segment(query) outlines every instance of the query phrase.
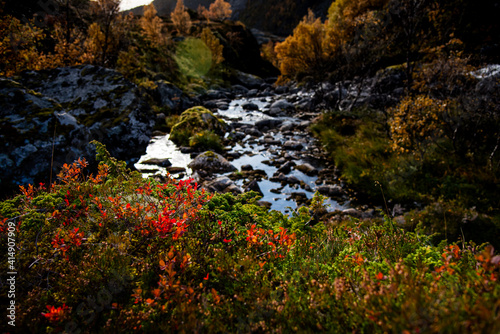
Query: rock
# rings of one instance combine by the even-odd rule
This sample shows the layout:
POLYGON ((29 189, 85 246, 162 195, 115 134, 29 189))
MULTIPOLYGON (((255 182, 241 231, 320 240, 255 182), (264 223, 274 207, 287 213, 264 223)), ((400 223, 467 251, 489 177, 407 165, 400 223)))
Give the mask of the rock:
POLYGON ((296 169, 302 172, 307 175, 311 176, 316 175, 318 174, 318 170, 314 167, 308 163, 304 163, 306 164, 303 164, 295 166, 295 170, 296 169))
POLYGON ((241 166, 241 171, 251 171, 253 170, 253 166, 248 164, 244 165, 241 166))
POLYGON ((207 151, 198 155, 188 166, 195 171, 203 170, 209 173, 221 173, 235 171, 236 169, 233 165, 229 163, 226 159, 219 154, 215 153, 211 151, 207 151))
POLYGON ((213 192, 222 192, 231 185, 235 183, 234 182, 226 176, 220 176, 206 184, 206 188, 213 192))
POLYGON ((287 178, 286 181, 289 184, 300 184, 300 180, 296 177, 295 176, 291 176, 287 178))
POLYGON ((186 169, 183 167, 179 167, 171 166, 166 168, 169 173, 172 174, 177 174, 186 172, 186 169))
POLYGON ((256 89, 260 87, 264 82, 261 78, 255 75, 250 74, 239 71, 237 71, 236 79, 246 87, 250 88, 251 89, 256 89))
POLYGON ((274 189, 270 189, 270 192, 277 194, 281 194, 281 189, 279 188, 272 188, 274 189))
POLYGON ((268 145, 281 145, 281 141, 277 139, 271 138, 264 138, 264 139, 260 141, 268 145))
POLYGON ((254 137, 261 137, 263 134, 257 128, 253 127, 247 127, 249 128, 245 128, 244 131, 245 133, 254 137))
POLYGON ((197 107, 193 107, 183 112, 180 117, 178 122, 172 128, 170 134, 170 139, 176 144, 180 146, 189 146, 189 138, 195 134, 204 130, 208 130, 218 134, 223 134, 227 126, 225 122, 217 117, 209 110, 204 107, 198 106, 197 107))
POLYGON ((322 186, 318 186, 316 190, 322 194, 325 195, 332 197, 338 196, 342 195, 343 192, 341 187, 337 185, 320 185, 322 186))
POLYGON ((281 124, 282 124, 283 121, 278 119, 265 119, 263 120, 257 121, 255 124, 256 127, 260 130, 265 129, 263 128, 271 129, 275 128, 281 124))
POLYGON ((289 161, 285 163, 278 168, 278 172, 285 174, 288 174, 291 170, 292 167, 296 165, 295 162, 291 161, 289 161))
POLYGON ((243 192, 237 185, 233 183, 224 190, 224 192, 229 192, 233 194, 233 195, 237 195, 243 193, 243 192))
POLYGON ((232 91, 236 94, 245 95, 248 93, 249 89, 243 86, 239 85, 232 85, 231 87, 232 91))
POLYGON ((151 158, 141 162, 143 164, 152 165, 156 165, 162 167, 169 167, 172 165, 170 161, 167 159, 165 159, 151 158))
POLYGON ((283 94, 287 93, 289 89, 287 86, 277 86, 275 89, 275 93, 280 95, 283 94))
POLYGON ((259 186, 257 181, 255 180, 253 180, 247 184, 244 188, 246 192, 250 191, 254 191, 259 193, 259 194, 263 195, 263 193, 259 186))
POLYGON ((361 218, 363 215, 364 214, 360 211, 353 208, 349 208, 342 211, 342 212, 344 215, 348 215, 357 218, 361 218))
POLYGON ((204 101, 203 104, 204 107, 211 110, 215 110, 219 107, 218 106, 217 102, 212 100, 207 100, 209 101, 204 101))
POLYGON ((257 201, 257 205, 269 209, 272 207, 272 203, 271 203, 267 201, 257 201))
POLYGON ((271 104, 270 109, 288 110, 292 110, 296 108, 295 107, 292 103, 289 102, 285 99, 280 99, 271 104))
POLYGON ((293 130, 295 125, 290 121, 286 121, 281 125, 279 130, 283 132, 288 131, 289 131, 293 130))
POLYGON ((158 101, 161 106, 165 106, 173 110, 184 110, 192 106, 192 101, 183 93, 181 89, 172 84, 168 82, 163 80, 155 81, 156 87, 155 92, 158 97, 158 101))
POLYGON ((286 182, 287 180, 287 178, 283 173, 279 172, 275 172, 271 178, 269 180, 273 182, 286 182))
POLYGON ((307 195, 303 192, 292 192, 290 197, 298 204, 303 204, 307 202, 308 200, 307 195))
POLYGON ((54 146, 53 171, 58 172, 64 163, 71 163, 80 156, 92 163, 95 159, 95 147, 88 143, 94 139, 104 143, 112 156, 130 163, 144 152, 149 142, 156 117, 146 102, 138 88, 117 71, 90 65, 59 68, 50 70, 24 72, 15 79, 0 79, 0 152, 4 153, 4 158, 0 160, 1 189, 13 185, 49 181, 53 145, 54 146), (11 161, 15 168, 9 167, 11 161))
POLYGON ((301 150, 303 149, 303 145, 297 141, 289 140, 283 144, 283 148, 287 150, 301 150))
POLYGON ((255 110, 259 110, 259 108, 257 104, 251 102, 247 102, 243 104, 242 107, 244 110, 248 110, 250 111, 255 110))

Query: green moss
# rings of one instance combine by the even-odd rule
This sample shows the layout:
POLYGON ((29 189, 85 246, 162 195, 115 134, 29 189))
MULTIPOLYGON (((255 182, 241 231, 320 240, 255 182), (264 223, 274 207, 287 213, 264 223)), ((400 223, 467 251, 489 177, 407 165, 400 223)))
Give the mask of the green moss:
POLYGON ((173 126, 170 133, 170 139, 178 145, 185 146, 189 145, 190 139, 192 137, 197 133, 204 131, 210 131, 215 134, 221 134, 224 130, 226 125, 225 122, 216 117, 210 110, 200 106, 195 106, 183 112, 180 117, 178 123, 173 126))

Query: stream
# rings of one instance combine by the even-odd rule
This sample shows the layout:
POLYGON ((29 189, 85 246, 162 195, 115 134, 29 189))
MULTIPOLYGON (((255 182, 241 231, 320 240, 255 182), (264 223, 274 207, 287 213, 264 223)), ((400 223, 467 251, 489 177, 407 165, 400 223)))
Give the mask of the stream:
MULTIPOLYGON (((235 139, 234 144, 228 147, 224 155, 238 171, 253 169, 267 176, 258 179, 258 185, 263 195, 262 201, 270 203, 270 209, 279 211, 288 215, 307 199, 311 199, 319 186, 325 186, 325 181, 318 177, 329 173, 324 161, 318 157, 321 149, 316 140, 304 129, 311 123, 302 119, 286 115, 270 116, 264 112, 276 101, 276 97, 260 97, 258 98, 238 98, 233 100, 228 104, 220 106, 214 114, 223 119, 231 126, 232 130, 226 133, 226 138, 230 136, 235 139), (274 128, 263 127, 259 129, 256 125, 262 124, 266 119, 280 125, 274 128), (314 169, 304 172, 296 167, 302 165, 314 169), (279 173, 285 165, 293 166, 283 173, 279 173)), ((174 177, 183 178, 195 176, 188 166, 193 158, 190 154, 183 153, 169 138, 169 134, 162 136, 157 136, 152 138, 146 152, 134 166, 146 177, 157 175, 166 175, 169 171, 174 177), (167 159, 172 165, 165 168, 154 164, 155 158, 159 161, 167 159)), ((325 202, 328 211, 343 210, 349 208, 348 200, 337 201, 328 196, 325 202)), ((244 185, 244 179, 237 179, 234 183, 241 189, 244 185)), ((228 176, 232 173, 224 173, 215 176, 228 176)), ((280 95, 281 101, 286 100, 280 95)))

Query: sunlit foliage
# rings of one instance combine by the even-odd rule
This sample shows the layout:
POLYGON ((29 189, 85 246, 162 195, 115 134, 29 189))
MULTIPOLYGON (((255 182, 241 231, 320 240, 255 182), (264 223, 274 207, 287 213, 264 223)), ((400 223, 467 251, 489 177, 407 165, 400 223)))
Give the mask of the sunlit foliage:
POLYGON ((153 43, 161 45, 168 43, 168 37, 165 31, 165 24, 162 19, 157 16, 157 12, 155 7, 153 3, 152 3, 144 7, 144 13, 140 20, 140 24, 143 32, 148 39, 153 43))
POLYGON ((210 28, 207 27, 202 30, 202 32, 200 36, 201 40, 207 45, 210 50, 212 54, 212 59, 213 65, 217 65, 223 62, 224 61, 223 52, 223 46, 220 42, 219 40, 210 29, 210 28))
POLYGON ((31 23, 24 24, 16 18, 8 15, 0 17, 0 55, 1 59, 0 66, 0 75, 11 76, 25 69, 38 70, 46 67, 46 56, 38 50, 38 45, 45 36, 42 30, 38 28, 31 23))
POLYGON ((316 73, 325 68, 331 56, 332 50, 331 45, 328 40, 326 26, 322 23, 320 18, 316 18, 311 10, 303 19, 294 30, 293 35, 289 37, 283 42, 276 45, 276 53, 282 77, 284 80, 289 79, 300 73, 316 73))
POLYGON ((210 5, 208 11, 205 7, 201 6, 198 8, 198 12, 208 20, 221 21, 230 18, 232 13, 231 4, 223 0, 216 0, 210 5))
POLYGON ((171 14, 171 20, 175 27, 180 33, 184 34, 188 34, 191 28, 192 22, 189 14, 184 4, 183 0, 177 0, 176 6, 174 10, 171 14))

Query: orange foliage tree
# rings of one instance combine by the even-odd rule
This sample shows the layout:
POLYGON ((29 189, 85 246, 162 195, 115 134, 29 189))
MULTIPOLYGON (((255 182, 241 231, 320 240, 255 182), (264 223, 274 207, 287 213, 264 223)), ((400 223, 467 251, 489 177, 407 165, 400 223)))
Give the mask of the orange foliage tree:
POLYGON ((212 54, 212 61, 213 65, 217 65, 223 62, 224 61, 223 54, 223 46, 220 42, 219 40, 208 27, 207 27, 202 30, 202 32, 200 36, 201 40, 207 45, 210 50, 212 54))
POLYGON ((46 67, 46 55, 40 53, 37 48, 38 45, 45 36, 43 31, 30 23, 22 24, 17 18, 7 15, 0 18, 0 55, 1 59, 0 66, 0 75, 5 76, 11 76, 23 70, 38 70, 46 67))
POLYGON ((311 10, 303 19, 294 30, 292 35, 287 38, 284 42, 277 44, 275 49, 281 72, 281 81, 285 81, 292 78, 298 73, 306 73, 321 72, 320 69, 323 69, 330 58, 332 50, 331 45, 328 40, 326 26, 322 23, 320 18, 315 18, 314 13, 311 10))
POLYGON ((144 12, 143 16, 140 20, 140 24, 143 32, 150 41, 154 43, 162 45, 167 43, 168 39, 164 31, 165 25, 162 19, 157 16, 157 11, 153 3, 152 3, 144 7, 144 12))
POLYGON ((87 47, 93 54, 92 58, 93 61, 102 65, 109 63, 110 54, 114 53, 117 49, 120 36, 123 32, 120 26, 121 20, 120 19, 119 8, 121 0, 97 0, 92 2, 91 9, 95 19, 89 28, 88 33, 87 47))
POLYGON ((231 5, 227 2, 223 0, 217 0, 210 5, 208 10, 204 7, 200 6, 198 9, 199 13, 205 17, 208 20, 222 21, 222 20, 230 18, 232 13, 231 5))
POLYGON ((184 4, 183 0, 178 0, 176 6, 174 10, 171 14, 171 18, 172 22, 178 31, 179 33, 183 33, 188 34, 192 25, 192 22, 189 14, 184 4))

